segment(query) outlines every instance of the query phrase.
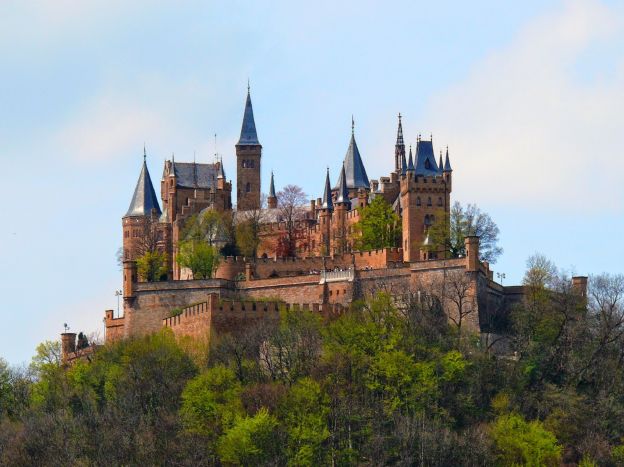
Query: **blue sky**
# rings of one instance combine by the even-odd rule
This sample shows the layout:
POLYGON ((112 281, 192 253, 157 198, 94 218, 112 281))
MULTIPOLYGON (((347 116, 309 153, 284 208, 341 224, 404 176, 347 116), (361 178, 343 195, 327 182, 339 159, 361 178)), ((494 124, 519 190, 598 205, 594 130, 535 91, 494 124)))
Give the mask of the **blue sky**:
POLYGON ((67 321, 73 330, 102 331, 103 309, 116 307, 115 290, 122 286, 114 255, 121 242, 121 222, 139 172, 144 141, 153 180, 158 183, 163 159, 175 152, 177 160, 213 161, 215 132, 228 177, 234 176, 234 144, 239 133, 247 82, 250 78, 257 128, 263 147, 263 186, 273 168, 278 188, 287 183, 299 183, 312 198, 321 195, 325 167, 329 165, 334 180, 348 144, 352 113, 356 123, 356 138, 370 178, 386 175, 392 168, 397 113, 402 112, 407 142, 431 133, 437 150, 448 144, 455 172, 453 199, 475 203, 492 215, 501 228, 501 243, 505 251, 494 269, 506 273, 506 283, 520 282, 527 257, 538 250, 577 274, 622 271, 623 248, 617 239, 624 235, 624 156, 624 10, 621 3, 595 0, 503 2, 499 1, 311 2, 182 2, 43 0, 38 2, 6 0, 0 3, 0 158, 4 176, 1 185, 3 223, 0 232, 0 282, 4 323, 0 331, 0 355, 15 364, 29 359, 39 341, 56 338, 67 321))

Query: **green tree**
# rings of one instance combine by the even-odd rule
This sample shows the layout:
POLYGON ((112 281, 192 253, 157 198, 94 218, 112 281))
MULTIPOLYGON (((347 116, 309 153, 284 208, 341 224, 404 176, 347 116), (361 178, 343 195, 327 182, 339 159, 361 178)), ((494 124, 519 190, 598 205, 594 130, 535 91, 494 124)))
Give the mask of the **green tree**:
POLYGON ((205 371, 188 382, 182 394, 182 403, 180 414, 185 429, 191 432, 206 435, 218 435, 234 424, 236 418, 243 415, 243 410, 240 400, 241 386, 233 371, 223 366, 216 366, 205 371))
POLYGON ((300 380, 292 386, 281 408, 282 416, 288 436, 288 452, 289 464, 300 466, 325 465, 327 452, 323 445, 330 435, 328 424, 329 406, 329 398, 322 390, 320 384, 307 377, 300 380))
POLYGON ((400 244, 401 228, 400 218, 394 211, 389 203, 381 196, 375 196, 368 205, 363 208, 358 208, 359 212, 359 220, 354 226, 354 245, 357 250, 369 250, 396 246, 400 244))
POLYGON ((501 459, 504 465, 524 465, 534 467, 549 466, 557 466, 561 457, 562 449, 554 435, 543 427, 542 423, 538 421, 526 422, 523 417, 517 414, 501 415, 495 422, 491 432, 501 459))
POLYGON ((256 414, 250 417, 240 417, 230 429, 220 438, 217 450, 222 462, 238 465, 257 465, 265 463, 272 459, 280 449, 275 439, 278 420, 262 407, 256 414))
POLYGON ((469 236, 479 236, 479 252, 481 261, 487 261, 494 264, 503 251, 498 245, 499 228, 489 215, 483 212, 475 204, 469 204, 464 208, 459 202, 455 202, 448 215, 444 210, 438 210, 434 216, 435 221, 429 229, 429 234, 432 244, 431 249, 435 251, 449 251, 452 257, 465 256, 465 238, 469 236))
POLYGON ((166 277, 168 271, 166 254, 159 251, 148 251, 136 259, 138 276, 142 279, 141 280, 149 282, 158 281, 166 277))
POLYGON ((191 240, 186 240, 179 243, 179 250, 176 258, 177 262, 180 266, 191 270, 194 279, 211 279, 220 262, 220 258, 216 248, 203 241, 191 240))

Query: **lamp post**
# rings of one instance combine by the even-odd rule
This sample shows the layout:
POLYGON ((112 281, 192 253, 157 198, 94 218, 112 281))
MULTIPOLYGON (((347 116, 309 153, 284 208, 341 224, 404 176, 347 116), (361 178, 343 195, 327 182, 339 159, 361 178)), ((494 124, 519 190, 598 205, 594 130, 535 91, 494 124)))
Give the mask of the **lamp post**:
POLYGON ((500 281, 501 285, 503 285, 503 280, 504 280, 506 276, 505 273, 496 273, 498 278, 500 281))
POLYGON ((120 302, 120 298, 123 294, 123 291, 121 290, 117 290, 115 291, 115 295, 117 298, 117 316, 115 317, 119 318, 120 316, 119 310, 120 302))

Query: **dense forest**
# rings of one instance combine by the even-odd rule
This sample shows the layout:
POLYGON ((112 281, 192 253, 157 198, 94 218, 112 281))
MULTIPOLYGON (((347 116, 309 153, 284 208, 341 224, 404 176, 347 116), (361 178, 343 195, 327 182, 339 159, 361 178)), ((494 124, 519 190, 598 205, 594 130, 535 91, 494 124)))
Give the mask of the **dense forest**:
POLYGON ((525 276, 526 298, 508 318, 511 351, 497 356, 477 338, 449 323, 435 298, 423 294, 399 305, 384 293, 356 305, 339 318, 326 322, 311 312, 284 312, 279 326, 258 327, 238 335, 213 336, 209 346, 197 341, 176 339, 168 332, 100 347, 92 359, 65 368, 59 363, 57 343, 42 344, 28 369, 0 364, 0 465, 400 465, 446 466, 463 465, 624 465, 624 275, 591 276, 587 301, 573 292, 569 279, 544 258, 534 257, 525 276))

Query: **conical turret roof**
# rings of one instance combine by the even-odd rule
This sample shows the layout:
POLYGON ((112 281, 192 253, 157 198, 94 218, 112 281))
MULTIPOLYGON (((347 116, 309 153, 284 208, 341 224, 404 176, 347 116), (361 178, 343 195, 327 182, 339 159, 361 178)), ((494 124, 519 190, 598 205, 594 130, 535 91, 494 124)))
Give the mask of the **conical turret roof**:
POLYGON ((258 139, 253 112, 252 104, 250 96, 250 91, 248 86, 248 92, 245 107, 242 125, 241 132, 239 140, 237 144, 240 145, 258 145, 260 144, 258 139))
POLYGON ((333 208, 332 193, 329 176, 329 167, 327 170, 325 183, 325 187, 322 202, 321 209, 326 209, 332 212, 333 208))
POLYGON ((346 204, 350 204, 349 193, 346 182, 346 178, 344 164, 341 171, 339 183, 337 193, 336 204, 341 203, 346 204))
POLYGON ((276 197, 274 182, 274 175, 272 170, 271 172, 271 177, 270 181, 269 194, 268 196, 274 198, 276 197))
POLYGON ((410 145, 409 156, 409 158, 407 167, 407 171, 414 171, 414 164, 413 160, 412 149, 410 145))
MULTIPOLYGON (((354 125, 352 120, 352 133, 350 143, 346 154, 343 163, 344 170, 346 178, 346 184, 348 189, 357 189, 362 188, 369 189, 370 185, 369 180, 356 143, 354 135, 354 125)), ((340 177, 336 188, 337 190, 341 181, 340 177)))
POLYGON ((447 146, 446 153, 446 157, 445 161, 444 170, 446 172, 451 172, 452 170, 450 162, 448 147, 447 146))
POLYGON ((134 192, 129 208, 124 217, 146 216, 151 215, 153 209, 159 217, 161 212, 158 201, 148 170, 144 153, 144 159, 141 171, 134 192))

